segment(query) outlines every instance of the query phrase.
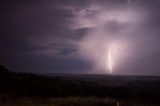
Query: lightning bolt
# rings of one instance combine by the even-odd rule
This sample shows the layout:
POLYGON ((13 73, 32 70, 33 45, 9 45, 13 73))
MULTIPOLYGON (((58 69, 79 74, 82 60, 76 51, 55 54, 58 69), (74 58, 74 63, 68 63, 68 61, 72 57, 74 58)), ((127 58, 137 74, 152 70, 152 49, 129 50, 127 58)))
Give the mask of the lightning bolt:
POLYGON ((109 72, 111 75, 112 71, 113 62, 112 57, 112 48, 110 46, 108 58, 109 60, 109 72))
POLYGON ((128 6, 128 14, 129 12, 130 6, 130 2, 132 1, 128 0, 127 0, 128 6))
POLYGON ((128 6, 130 4, 130 0, 128 0, 128 6))

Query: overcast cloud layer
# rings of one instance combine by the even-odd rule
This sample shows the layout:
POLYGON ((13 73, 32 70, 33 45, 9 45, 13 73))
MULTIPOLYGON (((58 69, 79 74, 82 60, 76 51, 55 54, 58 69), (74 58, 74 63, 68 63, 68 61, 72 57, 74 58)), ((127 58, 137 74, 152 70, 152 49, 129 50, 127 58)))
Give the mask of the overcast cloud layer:
POLYGON ((0 22, 0 64, 4 64, 11 69, 27 71, 28 72, 53 73, 85 73, 108 74, 108 56, 109 48, 112 47, 113 51, 112 55, 114 64, 113 65, 113 74, 160 75, 160 50, 159 46, 160 34, 160 0, 130 0, 130 3, 126 0, 6 0, 0 2, 0 15, 1 13, 0 22))

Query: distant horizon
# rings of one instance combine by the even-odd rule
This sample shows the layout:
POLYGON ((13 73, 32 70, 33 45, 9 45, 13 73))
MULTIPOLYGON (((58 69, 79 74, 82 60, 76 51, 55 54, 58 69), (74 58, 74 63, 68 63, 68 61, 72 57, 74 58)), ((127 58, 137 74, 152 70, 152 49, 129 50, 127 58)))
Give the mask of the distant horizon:
MULTIPOLYGON (((160 75, 155 75, 145 74, 147 75, 139 74, 113 74, 115 73, 111 74, 107 73, 107 70, 106 73, 80 73, 66 72, 67 73, 63 72, 51 72, 45 73, 44 71, 40 72, 36 71, 38 72, 29 72, 30 73, 44 75, 49 75, 50 73, 51 76, 54 75, 52 76, 57 75, 95 75, 110 76, 137 76, 152 77, 160 77, 160 75)), ((9 70, 9 71, 16 72, 27 72, 30 70, 27 71, 23 70, 21 70, 18 71, 18 70, 9 69, 5 66, 1 64, 3 66, 9 70)))

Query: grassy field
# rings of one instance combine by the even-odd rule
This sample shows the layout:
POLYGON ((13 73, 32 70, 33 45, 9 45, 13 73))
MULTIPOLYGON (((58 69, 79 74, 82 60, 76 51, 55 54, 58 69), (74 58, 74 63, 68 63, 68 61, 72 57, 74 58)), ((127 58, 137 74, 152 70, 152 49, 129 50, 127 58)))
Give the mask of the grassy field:
POLYGON ((137 103, 129 101, 123 101, 107 98, 88 97, 73 97, 57 98, 50 98, 46 99, 40 98, 36 97, 38 98, 31 98, 24 97, 20 98, 13 98, 9 100, 10 99, 6 100, 2 100, 1 98, 1 101, 0 106, 159 106, 157 105, 141 103, 137 103))

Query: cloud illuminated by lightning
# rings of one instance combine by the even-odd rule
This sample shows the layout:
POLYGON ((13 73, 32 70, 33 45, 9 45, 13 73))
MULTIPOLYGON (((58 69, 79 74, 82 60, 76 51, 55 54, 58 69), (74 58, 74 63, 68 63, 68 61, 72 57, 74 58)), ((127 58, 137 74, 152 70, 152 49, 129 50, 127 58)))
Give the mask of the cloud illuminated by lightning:
MULTIPOLYGON (((109 70, 109 73, 112 73, 113 68, 113 64, 115 64, 116 62, 116 68, 115 65, 114 68, 115 72, 117 67, 123 62, 125 56, 129 54, 130 56, 136 54, 133 54, 133 44, 135 45, 135 44, 130 42, 133 41, 132 37, 132 33, 136 32, 133 30, 137 30, 137 24, 138 26, 143 18, 143 16, 140 11, 135 10, 131 8, 129 8, 130 3, 132 2, 128 0, 128 7, 123 8, 123 7, 116 9, 118 8, 109 8, 102 5, 99 5, 91 4, 91 6, 82 9, 77 12, 72 12, 76 14, 72 24, 71 27, 72 30, 82 30, 87 29, 85 35, 78 44, 78 51, 77 53, 84 59, 85 59, 93 64, 93 68, 92 70, 96 73, 106 73, 106 69, 109 70), (114 57, 117 60, 113 62, 114 57), (110 43, 111 44, 113 45, 109 47, 110 43), (107 45, 107 50, 106 48, 107 45), (124 56, 119 56, 122 55, 124 56)), ((139 51, 134 51, 137 52, 139 51)))

